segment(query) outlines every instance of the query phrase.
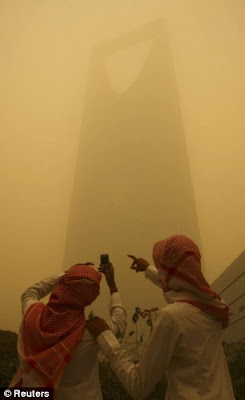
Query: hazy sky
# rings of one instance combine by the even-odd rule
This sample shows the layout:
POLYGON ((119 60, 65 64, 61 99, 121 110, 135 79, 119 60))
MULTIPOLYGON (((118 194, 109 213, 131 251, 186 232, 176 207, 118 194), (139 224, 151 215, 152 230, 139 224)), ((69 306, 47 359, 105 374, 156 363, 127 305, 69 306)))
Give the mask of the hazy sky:
MULTIPOLYGON (((205 2, 193 0, 143 1, 28 1, 0 1, 0 46, 1 56, 0 75, 2 116, 0 120, 2 177, 1 216, 2 267, 1 314, 1 328, 17 330, 20 320, 20 295, 26 287, 77 262, 90 260, 97 263, 101 252, 109 252, 116 269, 119 287, 130 316, 135 306, 151 307, 162 304, 162 294, 140 276, 130 271, 127 252, 150 259, 154 242, 174 233, 186 234, 196 240, 202 251, 205 275, 211 283, 243 250, 245 203, 244 157, 245 97, 245 29, 243 21, 245 6, 244 1, 220 0, 205 2)), ((107 291, 102 282, 102 297, 95 303, 96 310, 106 316, 107 291)))

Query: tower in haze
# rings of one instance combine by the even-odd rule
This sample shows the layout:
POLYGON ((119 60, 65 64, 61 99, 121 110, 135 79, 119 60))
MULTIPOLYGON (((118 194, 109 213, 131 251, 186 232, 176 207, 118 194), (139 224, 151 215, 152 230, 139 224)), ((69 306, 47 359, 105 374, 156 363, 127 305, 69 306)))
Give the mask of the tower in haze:
MULTIPOLYGON (((152 246, 155 241, 174 233, 185 233, 200 243, 199 230, 181 113, 180 109, 174 69, 166 35, 161 21, 156 21, 124 36, 97 46, 92 52, 87 89, 87 97, 81 135, 68 228, 64 264, 68 265, 92 254, 109 251, 115 259, 125 255, 126 249, 134 249, 142 254, 152 246), (123 73, 131 72, 128 65, 135 69, 135 54, 141 47, 143 53, 140 70, 129 86, 125 83, 125 91, 117 81, 115 71, 108 71, 108 59, 121 53, 121 62, 124 66, 123 73)), ((120 55, 117 66, 120 71, 120 55)))

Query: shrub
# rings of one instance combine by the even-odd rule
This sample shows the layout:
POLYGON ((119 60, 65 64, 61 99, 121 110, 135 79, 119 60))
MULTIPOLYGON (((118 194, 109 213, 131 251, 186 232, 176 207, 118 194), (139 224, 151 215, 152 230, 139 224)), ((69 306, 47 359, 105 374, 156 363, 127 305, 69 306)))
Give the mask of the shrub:
POLYGON ((232 383, 234 392, 237 400, 245 400, 245 340, 243 340, 238 342, 229 344, 224 343, 224 348, 226 355, 227 360, 232 383))
POLYGON ((9 382, 16 371, 18 367, 19 361, 18 363, 17 346, 17 334, 13 332, 0 330, 0 386, 8 386, 9 382))

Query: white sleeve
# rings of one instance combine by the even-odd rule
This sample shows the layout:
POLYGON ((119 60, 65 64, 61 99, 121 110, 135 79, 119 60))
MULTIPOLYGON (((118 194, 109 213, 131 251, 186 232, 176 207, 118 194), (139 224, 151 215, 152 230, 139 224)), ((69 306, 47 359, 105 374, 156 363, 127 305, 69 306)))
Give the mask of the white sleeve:
POLYGON ((114 334, 114 335, 118 337, 122 337, 124 336, 127 324, 126 320, 127 318, 126 311, 124 307, 122 305, 121 298, 119 292, 116 292, 111 295, 110 300, 109 308, 110 314, 110 318, 107 322, 111 330, 114 334))
POLYGON ((178 331, 172 318, 166 313, 161 313, 155 322, 153 330, 139 364, 134 364, 125 350, 121 346, 113 334, 108 330, 99 335, 97 339, 103 353, 107 358, 112 369, 128 393, 136 400, 144 399, 148 395, 163 376, 176 350, 178 339, 178 331))
POLYGON ((63 272, 61 273, 60 273, 44 279, 30 287, 25 290, 21 297, 22 305, 22 315, 26 312, 30 305, 39 301, 47 295, 54 289, 57 284, 59 280, 64 274, 64 272, 63 272))
POLYGON ((158 271, 156 267, 151 265, 149 266, 148 266, 145 272, 145 277, 150 280, 156 285, 162 289, 162 285, 158 275, 158 271))

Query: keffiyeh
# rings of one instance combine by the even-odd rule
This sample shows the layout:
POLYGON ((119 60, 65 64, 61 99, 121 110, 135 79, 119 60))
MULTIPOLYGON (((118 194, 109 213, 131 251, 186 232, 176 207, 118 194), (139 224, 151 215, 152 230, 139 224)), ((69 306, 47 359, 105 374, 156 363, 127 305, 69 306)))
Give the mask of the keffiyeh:
POLYGON ((159 278, 162 284, 165 298, 167 302, 186 302, 195 306, 203 311, 212 315, 219 319, 222 323, 223 328, 227 327, 229 323, 229 307, 219 295, 213 290, 205 279, 201 271, 201 255, 198 246, 190 239, 182 235, 174 235, 166 239, 158 242, 154 245, 153 252, 153 256, 154 262, 158 270, 159 278))
POLYGON ((99 294, 100 283, 102 275, 90 266, 78 264, 74 266, 65 274, 60 278, 58 284, 51 294, 49 301, 47 305, 39 302, 30 306, 26 312, 23 319, 21 329, 22 338, 21 349, 19 347, 20 367, 11 383, 17 382, 16 385, 20 386, 23 376, 28 377, 28 374, 36 377, 37 385, 45 387, 55 387, 72 357, 84 333, 86 321, 84 313, 84 308, 92 303, 99 294))

